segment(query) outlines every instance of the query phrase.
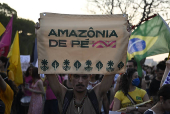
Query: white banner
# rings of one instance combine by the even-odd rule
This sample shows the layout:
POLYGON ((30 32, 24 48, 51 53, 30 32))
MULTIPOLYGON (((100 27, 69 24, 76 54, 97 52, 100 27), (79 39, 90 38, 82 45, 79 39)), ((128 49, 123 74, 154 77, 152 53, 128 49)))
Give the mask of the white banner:
POLYGON ((20 55, 21 67, 22 71, 26 71, 29 66, 30 66, 29 61, 30 63, 30 55, 20 55))

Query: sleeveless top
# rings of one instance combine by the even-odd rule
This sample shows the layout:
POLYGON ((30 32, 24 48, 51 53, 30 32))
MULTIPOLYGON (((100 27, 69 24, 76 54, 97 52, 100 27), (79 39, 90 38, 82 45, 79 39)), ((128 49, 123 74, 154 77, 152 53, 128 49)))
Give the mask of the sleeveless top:
POLYGON ((83 105, 82 108, 81 107, 79 113, 78 113, 78 109, 74 106, 74 100, 72 99, 68 108, 66 114, 92 114, 96 114, 95 110, 89 98, 87 97, 86 97, 83 105))

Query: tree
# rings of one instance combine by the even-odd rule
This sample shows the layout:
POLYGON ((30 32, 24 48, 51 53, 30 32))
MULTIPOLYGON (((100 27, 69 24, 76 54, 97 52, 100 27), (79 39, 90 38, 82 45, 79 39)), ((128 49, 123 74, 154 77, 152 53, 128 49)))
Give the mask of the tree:
POLYGON ((90 0, 92 1, 88 1, 88 8, 87 10, 92 13, 96 14, 98 11, 103 14, 128 14, 128 18, 130 22, 130 23, 137 24, 143 20, 144 20, 150 16, 158 13, 164 18, 166 22, 170 25, 170 15, 169 11, 170 7, 170 1, 168 0, 90 0))
MULTIPOLYGON (((0 2, 0 21, 4 26, 5 27, 6 27, 8 23, 12 16, 13 14, 13 24, 12 33, 11 44, 12 44, 15 34, 18 29, 19 33, 20 53, 22 55, 30 55, 32 51, 33 43, 35 39, 35 23, 32 21, 20 18, 17 17, 17 12, 9 6, 8 5, 4 3, 2 5, 0 2)), ((2 37, 1 35, 0 39, 2 37)))

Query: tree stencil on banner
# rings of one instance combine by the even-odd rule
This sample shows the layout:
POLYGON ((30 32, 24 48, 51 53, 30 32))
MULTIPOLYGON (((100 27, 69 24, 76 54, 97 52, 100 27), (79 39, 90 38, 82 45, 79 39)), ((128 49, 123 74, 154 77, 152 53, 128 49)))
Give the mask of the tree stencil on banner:
POLYGON ((98 69, 99 72, 103 66, 102 62, 100 60, 96 65, 96 66, 98 69))
POLYGON ((87 71, 90 71, 94 68, 90 66, 93 64, 92 63, 91 60, 87 60, 86 63, 87 67, 85 67, 86 72, 87 71))
POLYGON ((58 68, 59 64, 56 60, 52 63, 52 66, 54 69, 55 70, 58 68))
POLYGON ((115 69, 111 67, 114 65, 113 61, 109 60, 111 61, 107 61, 109 62, 107 63, 109 67, 105 69, 108 71, 109 72, 115 71, 113 70, 115 69))
POLYGON ((74 65, 77 71, 81 66, 81 63, 77 60, 74 64, 74 65))
POLYGON ((48 70, 49 67, 45 65, 49 64, 48 63, 47 60, 43 59, 45 60, 42 60, 41 62, 43 66, 40 66, 40 68, 44 71, 48 70))
POLYGON ((63 64, 66 66, 63 66, 63 69, 66 71, 70 70, 71 67, 67 65, 71 64, 70 63, 69 60, 65 59, 67 60, 64 60, 63 64))

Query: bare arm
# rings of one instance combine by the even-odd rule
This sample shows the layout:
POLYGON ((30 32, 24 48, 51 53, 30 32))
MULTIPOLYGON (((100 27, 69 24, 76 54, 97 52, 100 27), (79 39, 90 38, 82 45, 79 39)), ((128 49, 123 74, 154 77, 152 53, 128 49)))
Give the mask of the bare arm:
POLYGON ((0 87, 2 90, 3 91, 7 90, 6 89, 6 85, 7 87, 6 83, 1 76, 0 74, 0 87))
POLYGON ((112 111, 116 111, 120 109, 121 107, 121 101, 118 99, 114 97, 114 104, 112 110, 112 111))
POLYGON ((46 74, 47 78, 49 82, 49 84, 53 92, 57 98, 63 101, 65 94, 67 90, 63 85, 59 83, 58 77, 54 74, 46 74))
POLYGON ((115 74, 111 74, 113 75, 105 75, 102 80, 101 83, 100 83, 96 86, 94 88, 95 93, 97 93, 96 96, 97 94, 98 98, 102 97, 103 95, 107 93, 107 92, 110 88, 113 82, 115 74))
POLYGON ((170 70, 170 61, 169 59, 166 63, 166 69, 165 69, 163 77, 161 81, 160 87, 162 87, 162 85, 164 82, 170 70))
POLYGON ((35 90, 30 88, 27 89, 30 91, 36 93, 45 95, 44 89, 43 86, 43 82, 41 81, 40 80, 37 84, 40 89, 40 91, 35 90))

